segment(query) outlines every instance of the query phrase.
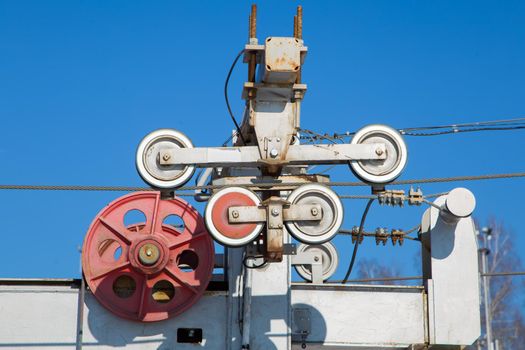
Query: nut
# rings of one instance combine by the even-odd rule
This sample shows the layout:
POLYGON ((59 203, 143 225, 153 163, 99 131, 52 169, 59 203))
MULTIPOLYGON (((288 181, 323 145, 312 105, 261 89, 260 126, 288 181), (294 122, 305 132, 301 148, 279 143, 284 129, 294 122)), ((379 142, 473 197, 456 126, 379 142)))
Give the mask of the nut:
POLYGON ((278 216, 279 214, 279 210, 277 208, 273 208, 271 211, 271 214, 274 216, 278 216))
POLYGON ((314 256, 314 261, 317 262, 320 260, 319 257, 320 256, 314 256))
POLYGON ((270 152, 270 156, 273 158, 275 158, 279 155, 279 151, 278 150, 274 148, 274 150, 273 148, 270 152))
POLYGON ((231 213, 232 217, 234 218, 238 218, 239 216, 239 212, 237 210, 233 210, 231 213))
POLYGON ((317 208, 311 208, 311 212, 312 216, 317 216, 318 214, 319 213, 317 208))
POLYGON ((381 156, 384 152, 381 148, 377 148, 375 151, 375 153, 379 156, 381 156))
POLYGON ((164 161, 168 161, 171 157, 172 156, 168 153, 164 153, 162 157, 164 161))

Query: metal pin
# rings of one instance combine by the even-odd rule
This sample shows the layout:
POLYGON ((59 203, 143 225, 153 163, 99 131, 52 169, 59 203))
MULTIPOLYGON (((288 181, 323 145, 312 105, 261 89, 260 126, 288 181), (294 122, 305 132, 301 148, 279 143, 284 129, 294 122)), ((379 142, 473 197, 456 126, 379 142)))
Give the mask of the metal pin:
MULTIPOLYGON (((249 44, 256 42, 256 26, 257 6, 254 4, 252 4, 251 11, 249 18, 249 44)), ((256 56, 252 51, 249 55, 248 74, 248 82, 255 82, 256 60, 256 56)))
POLYGON ((297 33, 296 38, 301 39, 302 39, 302 6, 298 6, 297 9, 297 33))

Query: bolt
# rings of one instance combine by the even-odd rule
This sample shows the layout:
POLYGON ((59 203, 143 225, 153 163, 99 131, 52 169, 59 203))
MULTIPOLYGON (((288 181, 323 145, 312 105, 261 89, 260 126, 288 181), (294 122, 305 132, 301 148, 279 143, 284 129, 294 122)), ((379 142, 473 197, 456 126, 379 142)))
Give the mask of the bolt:
POLYGON ((318 256, 314 256, 314 261, 317 262, 319 261, 319 257, 318 256))
POLYGON ((233 210, 231 214, 233 218, 238 218, 239 216, 239 212, 237 210, 233 210))
POLYGON ((146 251, 146 255, 149 256, 151 256, 153 253, 151 249, 149 247, 146 251))
POLYGON ((311 208, 311 213, 313 216, 317 216, 318 214, 318 209, 316 208, 311 208))
POLYGON ((379 156, 381 156, 383 154, 383 150, 381 148, 377 148, 375 151, 375 153, 379 156))
POLYGON ((279 210, 277 208, 273 208, 271 211, 271 214, 274 216, 278 216, 279 214, 279 210))
POLYGON ((277 138, 276 141, 279 142, 282 140, 279 138, 277 138))
POLYGON ((279 151, 278 150, 274 148, 274 150, 273 148, 270 152, 270 156, 273 158, 275 158, 279 155, 279 151))
POLYGON ((165 153, 162 158, 163 158, 164 161, 167 161, 171 158, 170 154, 166 153, 165 153))

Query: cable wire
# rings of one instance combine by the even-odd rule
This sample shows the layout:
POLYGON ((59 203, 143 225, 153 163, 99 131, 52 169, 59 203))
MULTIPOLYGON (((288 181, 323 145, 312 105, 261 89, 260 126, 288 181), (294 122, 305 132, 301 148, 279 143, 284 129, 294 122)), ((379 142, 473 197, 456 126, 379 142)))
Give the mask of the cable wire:
MULTIPOLYGON (((496 120, 465 123, 459 123, 453 124, 403 128, 397 129, 402 135, 411 136, 436 136, 448 134, 453 134, 465 132, 494 131, 516 130, 525 129, 525 118, 519 118, 496 120), (442 129, 450 129, 450 130, 431 132, 412 132, 415 131, 436 130, 440 130, 442 129)), ((353 136, 356 132, 347 131, 343 133, 333 133, 333 139, 342 139, 353 136)), ((311 139, 315 140, 319 137, 313 136, 302 136, 301 139, 311 139)), ((320 135, 318 132, 314 134, 320 135)))
POLYGON ((489 127, 479 128, 459 129, 455 129, 444 131, 435 132, 419 133, 408 132, 399 130, 402 135, 411 136, 436 136, 448 134, 455 134, 465 132, 493 131, 499 131, 512 130, 525 129, 525 126, 513 126, 511 127, 489 127))
POLYGON ((438 129, 449 128, 458 128, 471 127, 493 125, 516 125, 525 124, 525 117, 519 118, 505 119, 497 120, 485 121, 466 123, 460 123, 445 125, 430 126, 416 127, 404 128, 399 130, 409 131, 424 130, 438 129))
MULTIPOLYGON (((79 185, 14 185, 0 184, 0 190, 45 190, 76 191, 119 191, 123 192, 144 191, 156 191, 158 190, 147 187, 115 186, 101 186, 79 185)), ((491 180, 500 179, 521 178, 525 177, 525 172, 519 172, 515 173, 510 173, 463 176, 403 180, 391 182, 387 185, 406 185, 468 181, 491 180)), ((177 196, 182 191, 192 191, 198 189, 218 189, 226 187, 237 186, 248 188, 293 187, 304 185, 304 182, 279 183, 272 182, 267 182, 263 183, 244 184, 226 185, 216 185, 186 186, 176 189, 177 196)), ((371 185, 363 182, 326 182, 322 185, 336 187, 368 187, 371 185)), ((355 199, 366 199, 370 197, 366 196, 354 196, 344 195, 340 198, 355 199)), ((431 198, 427 195, 426 198, 431 198)))
POLYGON ((239 125, 235 118, 230 105, 228 97, 228 86, 230 78, 234 68, 235 67, 237 62, 244 52, 243 48, 237 55, 232 64, 226 78, 224 86, 224 96, 228 111, 233 122, 236 128, 237 132, 241 139, 244 145, 246 144, 245 140, 241 132, 240 126, 239 125))
POLYGON ((362 216, 360 224, 357 238, 355 242, 351 259, 348 269, 343 279, 343 284, 345 284, 349 277, 353 268, 355 261, 356 255, 358 250, 359 244, 363 231, 364 224, 366 219, 366 217, 371 206, 375 199, 370 199, 367 204, 362 216))

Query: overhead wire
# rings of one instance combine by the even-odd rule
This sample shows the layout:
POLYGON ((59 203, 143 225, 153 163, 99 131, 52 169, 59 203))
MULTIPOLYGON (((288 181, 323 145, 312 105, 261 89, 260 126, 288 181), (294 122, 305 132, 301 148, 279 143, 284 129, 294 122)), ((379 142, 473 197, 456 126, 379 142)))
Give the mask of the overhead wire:
POLYGON ((502 124, 509 125, 525 124, 525 117, 518 118, 505 119, 486 121, 482 121, 466 123, 459 123, 444 125, 430 126, 414 127, 400 129, 405 131, 426 130, 434 129, 451 128, 474 127, 477 126, 498 125, 502 124))
POLYGON ((459 129, 455 129, 444 131, 435 132, 419 133, 408 132, 404 131, 400 131, 402 135, 413 136, 436 136, 448 134, 454 134, 466 132, 492 131, 516 130, 521 129, 525 129, 525 125, 521 126, 503 127, 487 127, 479 128, 459 129))
POLYGON ((369 199, 369 200, 362 215, 357 238, 355 242, 353 250, 351 259, 346 273, 343 279, 343 285, 347 281, 352 271, 355 262, 356 256, 358 250, 359 244, 363 231, 364 224, 369 210, 375 199, 369 199))
MULTIPOLYGON (((397 129, 402 135, 411 136, 434 136, 467 132, 494 131, 516 130, 525 129, 525 118, 514 118, 512 119, 506 119, 465 123, 459 123, 451 124, 403 128, 397 129), (443 129, 450 129, 450 130, 427 132, 423 132, 421 131, 434 130, 441 130, 443 129)), ((356 133, 353 131, 347 131, 343 133, 334 133, 332 137, 334 139, 342 139, 353 136, 356 133)), ((301 139, 319 139, 318 135, 324 135, 317 132, 312 132, 314 136, 302 136, 301 139)))
MULTIPOLYGON (((102 186, 80 185, 16 185, 0 184, 0 190, 50 190, 73 191, 119 191, 123 192, 142 191, 156 191, 159 189, 154 189, 147 187, 118 186, 102 186)), ((385 185, 408 185, 468 181, 491 180, 501 179, 525 178, 525 172, 517 172, 515 173, 507 173, 480 175, 474 175, 450 177, 442 177, 402 180, 394 181, 385 185)), ((265 182, 260 183, 240 184, 235 184, 235 186, 250 188, 291 187, 301 186, 305 182, 291 182, 287 183, 265 182)), ((218 189, 234 185, 203 185, 201 186, 184 186, 173 190, 177 193, 185 193, 180 191, 192 191, 198 189, 218 189)), ((322 185, 336 187, 368 187, 371 185, 363 182, 324 182, 322 185)), ((354 199, 367 199, 367 197, 343 195, 341 198, 354 199)))

